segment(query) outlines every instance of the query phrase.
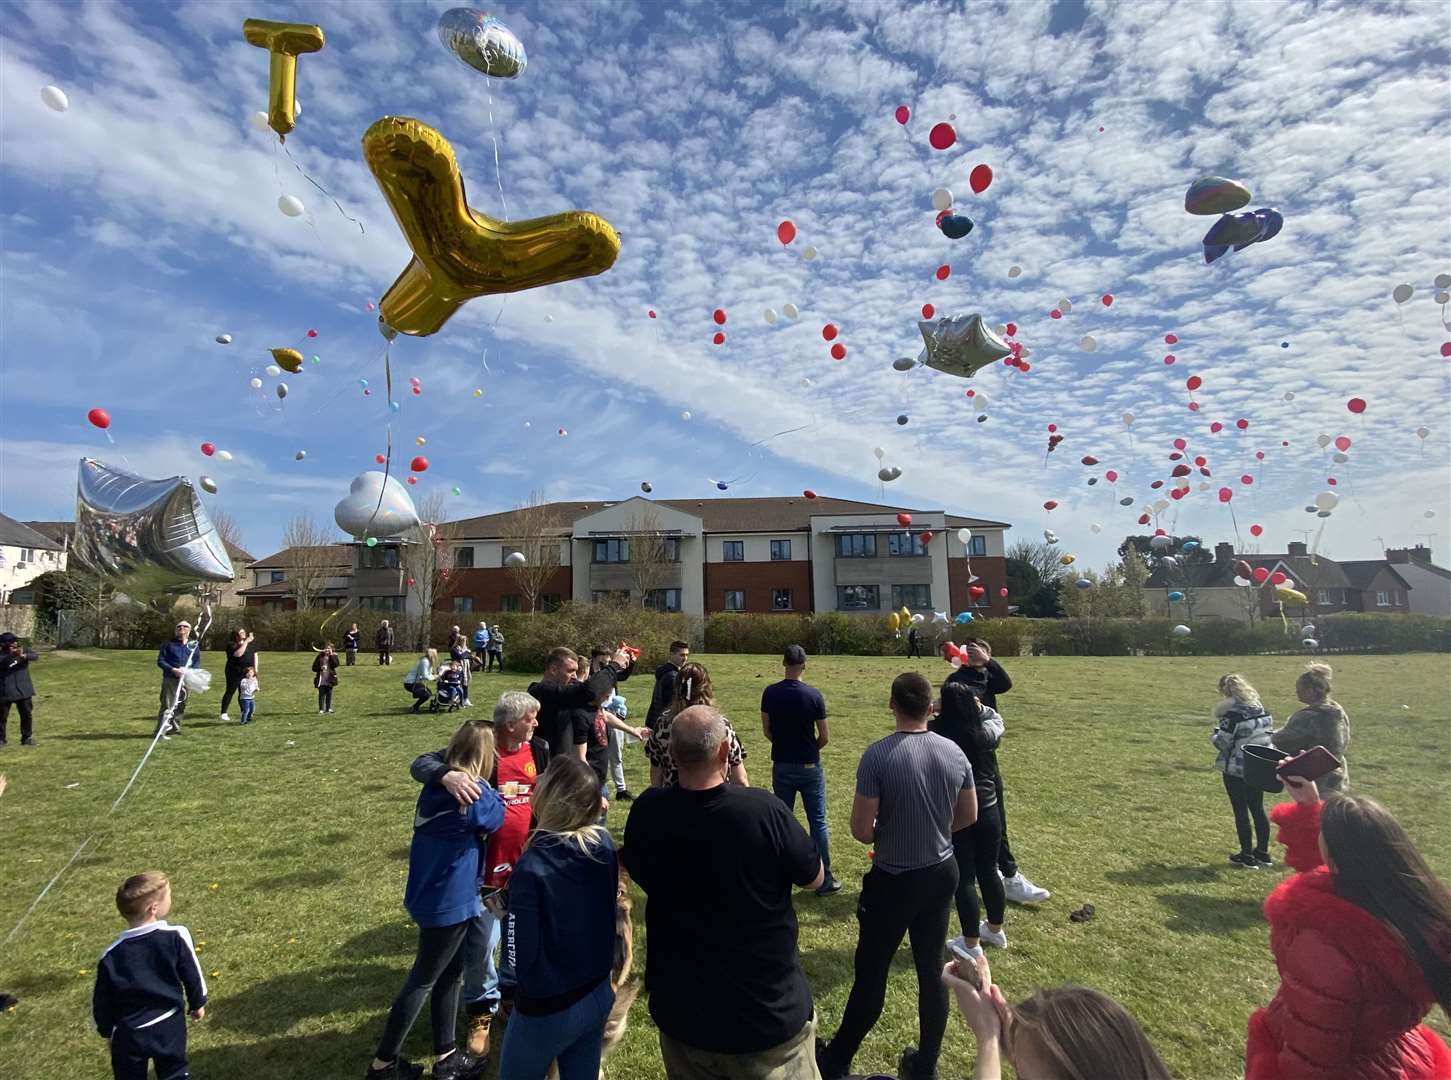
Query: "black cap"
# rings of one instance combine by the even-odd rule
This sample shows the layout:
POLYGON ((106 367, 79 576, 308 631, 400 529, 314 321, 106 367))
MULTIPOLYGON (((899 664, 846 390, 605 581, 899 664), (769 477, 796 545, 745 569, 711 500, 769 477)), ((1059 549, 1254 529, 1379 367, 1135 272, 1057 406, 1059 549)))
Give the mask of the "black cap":
POLYGON ((807 654, 803 647, 797 644, 794 644, 787 647, 784 652, 783 663, 784 666, 797 666, 804 665, 807 661, 807 654))
POLYGON ((10 632, 0 633, 0 646, 7 646, 18 642, 19 638, 13 633, 10 632))

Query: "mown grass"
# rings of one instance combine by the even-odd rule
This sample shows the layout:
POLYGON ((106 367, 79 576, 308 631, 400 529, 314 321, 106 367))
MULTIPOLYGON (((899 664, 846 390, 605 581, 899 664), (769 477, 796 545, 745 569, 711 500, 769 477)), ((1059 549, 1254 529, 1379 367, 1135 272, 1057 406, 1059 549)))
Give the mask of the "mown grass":
MULTIPOLYGON (((90 1026, 89 1002, 96 957, 122 927, 111 900, 119 880, 141 868, 163 868, 174 879, 175 920, 190 926, 212 985, 208 1018, 190 1029, 194 1075, 203 1080, 360 1076, 412 954, 415 934, 401 907, 415 787, 406 770, 416 753, 443 745, 459 717, 407 715, 401 667, 344 669, 332 717, 317 716, 306 655, 264 655, 256 724, 245 729, 216 722, 217 692, 194 699, 185 737, 161 745, 117 813, 107 812, 148 744, 159 679, 150 653, 53 654, 35 665, 39 748, 20 748, 15 727, 0 763, 12 786, 0 803, 0 934, 8 934, 46 883, 89 836, 90 845, 0 953, 0 989, 19 994, 20 1008, 0 1018, 0 1075, 10 1080, 108 1077, 105 1047, 90 1026)), ((1277 985, 1260 904, 1282 872, 1239 872, 1224 862, 1235 836, 1208 739, 1215 680, 1224 670, 1242 670, 1258 687, 1279 720, 1289 714, 1298 659, 1015 659, 1008 664, 1016 686, 1001 702, 1010 732, 1002 750, 1011 836, 1024 870, 1055 893, 1039 910, 1009 909, 1009 950, 992 954, 995 976, 1012 999, 1040 985, 1079 982, 1109 991, 1139 1016, 1176 1076, 1195 1080, 1240 1076, 1246 1017, 1277 985), (1095 922, 1073 925, 1066 914, 1087 900, 1098 908, 1095 922)), ((1354 787, 1389 804, 1443 877, 1451 876, 1451 675, 1442 655, 1338 659, 1337 694, 1352 717, 1354 787)), ((834 868, 848 888, 834 899, 798 896, 802 952, 824 1031, 834 1030, 850 987, 857 890, 868 859, 846 828, 855 767, 862 748, 891 728, 885 705, 890 678, 907 665, 899 659, 834 657, 813 661, 807 677, 825 690, 833 720, 827 757, 834 868)), ((707 656, 721 703, 748 748, 752 781, 769 783, 769 751, 758 729, 759 691, 781 672, 775 657, 707 656)), ((888 1070, 917 1028, 915 989, 905 948, 894 971, 886 1012, 857 1059, 857 1071, 888 1070)), ((643 1001, 607 1073, 618 1080, 663 1078, 654 1032, 643 1001)), ((954 1018, 941 1075, 964 1076, 971 1072, 971 1037, 954 1018)), ((473 697, 479 708, 529 680, 515 675, 476 676, 473 697)), ((626 758, 632 786, 646 782, 645 758, 636 748, 626 758)), ((622 688, 642 713, 650 682, 644 676, 622 688)), ((429 1051, 426 1015, 406 1048, 416 1058, 429 1051)), ((637 964, 644 959, 643 903, 637 905, 637 964)), ((729 950, 731 927, 702 926, 729 950)), ((937 682, 948 669, 929 661, 920 668, 937 682)))

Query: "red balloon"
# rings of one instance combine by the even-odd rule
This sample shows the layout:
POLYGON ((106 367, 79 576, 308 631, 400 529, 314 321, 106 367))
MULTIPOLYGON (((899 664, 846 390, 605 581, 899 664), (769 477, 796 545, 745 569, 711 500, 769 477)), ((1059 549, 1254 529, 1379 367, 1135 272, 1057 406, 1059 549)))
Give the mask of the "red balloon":
POLYGON ((1260 524, 1255 524, 1250 526, 1249 530, 1252 536, 1257 537, 1263 534, 1263 528, 1260 524))
POLYGON ((1196 412, 1200 411, 1200 406, 1198 402, 1192 401, 1188 403, 1188 410, 1192 412, 1196 412))
POLYGON ((417 481, 417 477, 410 475, 406 478, 408 485, 416 485, 417 481))
POLYGON ((1018 327, 1015 323, 1010 322, 1005 325, 1005 329, 1007 336, 1011 337, 1016 335, 1018 327))
POLYGON ((1327 484, 1334 487, 1337 483, 1336 478, 1332 477, 1327 478, 1327 484))
POLYGON ((784 220, 777 226, 777 237, 781 244, 788 245, 794 240, 797 232, 796 228, 790 220, 784 220))
POLYGON ((1153 535, 1160 536, 1167 535, 1166 529, 1161 528, 1156 528, 1153 535))
POLYGON ((1164 365, 1171 365, 1175 363, 1177 357, 1173 354, 1167 354, 1163 359, 1164 365))
POLYGON ((1367 405, 1366 401, 1358 397, 1350 399, 1347 403, 1347 407, 1350 412, 1357 415, 1362 414, 1366 411, 1367 405))
POLYGON ((1241 418, 1236 421, 1236 427, 1241 430, 1246 430, 1249 426, 1249 422, 1246 418, 1241 418))
POLYGON ((1249 474, 1242 474, 1240 481, 1242 485, 1248 486, 1253 484, 1254 480, 1253 476, 1249 474))
POLYGON ((1081 464, 1088 466, 1092 466, 1098 464, 1098 459, 1090 455, 1085 455, 1081 460, 1081 464))
POLYGON ((1021 361, 1018 365, 1019 370, 1023 372, 1027 372, 1031 369, 1031 365, 1026 361, 1021 361))
POLYGON ((422 391, 420 385, 415 384, 411 388, 411 392, 415 395, 421 395, 422 391))
POLYGON ((647 311, 648 317, 651 319, 657 319, 657 313, 652 309, 647 311))
POLYGON ((1009 590, 1005 587, 1000 587, 998 595, 1002 598, 1007 598, 1009 594, 1009 590))
POLYGON ((209 441, 201 443, 200 449, 203 454, 210 457, 215 453, 215 445, 209 441))
POLYGON ((952 211, 949 207, 949 209, 938 212, 934 224, 940 228, 944 219, 952 215, 952 211))
POLYGON ((940 122, 931 128, 929 135, 929 143, 934 149, 945 150, 954 144, 957 138, 955 130, 949 123, 940 122))
POLYGON ((1218 498, 1221 503, 1229 503, 1233 496, 1233 490, 1227 487, 1221 487, 1218 492, 1218 498))
POLYGON ((975 599, 980 598, 985 595, 986 591, 984 587, 977 585, 970 585, 969 590, 970 595, 975 599))
POLYGON ((1200 456, 1196 456, 1194 460, 1195 465, 1202 467, 1207 464, 1207 459, 1202 455, 1200 456))
POLYGON ((1443 357, 1451 357, 1451 341, 1443 344, 1440 348, 1440 355, 1443 357))
POLYGON ((375 462, 378 464, 384 464, 386 460, 385 455, 380 453, 375 455, 375 462))
POLYGON ((830 353, 833 359, 840 361, 846 357, 847 353, 847 347, 843 344, 839 342, 831 347, 830 353))
POLYGON ((1139 524, 1144 525, 1149 523, 1151 519, 1149 514, 1144 513, 1137 519, 1139 524))
POLYGON ((1255 455, 1256 459, 1260 461, 1263 461, 1265 457, 1264 451, 1257 451, 1255 455))
POLYGON ((413 577, 408 577, 407 582, 408 586, 413 586, 417 583, 413 577))
POLYGON ((1196 375, 1191 375, 1186 381, 1186 386, 1188 390, 1193 391, 1199 389, 1202 385, 1202 378, 1196 375))
POLYGON ((713 320, 718 325, 724 325, 727 320, 726 312, 722 309, 718 308, 713 311, 713 320))
POLYGON ((726 336, 723 332, 718 332, 713 335, 713 343, 716 345, 720 345, 725 344, 726 336))
POLYGON ((1278 586, 1283 585, 1289 580, 1283 572, 1277 571, 1270 576, 1270 582, 1274 585, 1278 586))
POLYGON ((1047 500, 1042 504, 1044 509, 1047 511, 1055 510, 1058 505, 1057 500, 1047 500))
POLYGON ((919 538, 924 545, 930 544, 935 535, 931 530, 926 530, 919 534, 919 538))
POLYGON ((1114 301, 1114 297, 1110 294, 1104 294, 1101 299, 1101 301, 1105 307, 1111 306, 1114 301))
POLYGON ((1288 447, 1291 443, 1287 440, 1282 440, 1281 447, 1288 447))
POLYGON ((803 496, 808 499, 813 499, 817 498, 817 494, 812 489, 807 489, 803 491, 803 496))
POLYGON ((913 519, 910 513, 903 512, 896 515, 896 519, 899 525, 904 528, 910 527, 913 519))
POLYGON ((1220 422, 1216 421, 1212 422, 1209 429, 1211 433, 1217 433, 1222 430, 1223 426, 1220 422))
POLYGON ((1049 433, 1053 433, 1057 431, 1057 427, 1056 423, 1049 423, 1046 429, 1049 433))
POLYGON ((829 342, 835 339, 838 334, 838 328, 833 324, 826 324, 821 331, 823 339, 829 342))
POLYGON ((1050 318, 1057 320, 1062 318, 1062 313, 1059 309, 1054 309, 1049 312, 1050 318))
POLYGON ((1252 578, 1258 584, 1263 584, 1269 577, 1269 572, 1266 568, 1260 567, 1255 567, 1252 572, 1252 578))
POLYGON ((1187 494, 1189 489, 1176 487, 1170 491, 1171 497, 1176 501, 1180 500, 1187 494))
POLYGON ((1105 478, 1111 483, 1115 483, 1118 478, 1118 474, 1115 470, 1111 469, 1106 471, 1105 478))
POLYGON ((935 307, 929 303, 922 306, 922 315, 923 319, 932 319, 935 314, 935 307))
POLYGON ((309 329, 306 336, 309 338, 316 338, 318 335, 318 331, 315 329, 309 329))
POLYGON ((1176 438, 1173 442, 1174 447, 1179 450, 1184 450, 1187 445, 1186 441, 1182 438, 1176 438))
POLYGON ((1351 439, 1343 435, 1338 437, 1334 441, 1334 445, 1336 449, 1342 452, 1348 451, 1352 443, 1351 439))
POLYGON ((975 397, 975 390, 970 388, 965 391, 965 395, 968 399, 975 397))
POLYGON ((410 469, 414 472, 423 472, 427 470, 429 466, 428 459, 421 455, 414 457, 410 463, 410 469))
POLYGON ((1191 472, 1190 466, 1186 464, 1180 463, 1171 470, 1171 476, 1176 478, 1186 476, 1191 472))
POLYGON ((905 105, 899 105, 895 111, 895 119, 901 125, 906 125, 910 118, 910 109, 905 105))
POLYGON ((951 270, 950 265, 944 264, 937 268, 935 275, 938 281, 946 280, 950 276, 951 270))
POLYGON ((1163 487, 1164 481, 1162 480, 1155 480, 1149 485, 1153 490, 1157 490, 1163 487))
POLYGON ((1173 345, 1177 343, 1178 341, 1177 335, 1170 333, 1164 336, 1164 340, 1166 344, 1173 345))
POLYGON ((973 168, 968 179, 974 193, 981 193, 989 187, 993 178, 992 169, 986 164, 979 164, 973 168))

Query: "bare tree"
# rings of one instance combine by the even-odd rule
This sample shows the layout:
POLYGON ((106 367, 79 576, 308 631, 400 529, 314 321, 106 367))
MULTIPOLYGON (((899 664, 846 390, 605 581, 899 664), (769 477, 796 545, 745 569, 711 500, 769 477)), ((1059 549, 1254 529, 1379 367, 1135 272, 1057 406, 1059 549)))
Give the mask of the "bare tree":
POLYGON ((223 541, 230 556, 230 548, 245 548, 242 542, 240 524, 228 511, 219 507, 208 508, 208 515, 218 534, 223 541))
POLYGON ((285 581, 300 613, 312 609, 339 565, 332 535, 309 515, 301 514, 289 520, 283 531, 282 540, 286 554, 285 581))
POLYGON ((555 514, 540 492, 536 491, 510 515, 509 523, 504 532, 504 552, 523 554, 523 561, 515 565, 506 565, 530 612, 535 612, 542 592, 560 565, 560 525, 555 514))
POLYGON ((634 606, 645 607, 652 592, 665 586, 673 578, 672 569, 678 561, 678 538, 665 535, 660 515, 653 506, 631 515, 626 524, 624 533, 629 545, 628 567, 632 586, 632 599, 634 606))
POLYGON ((414 501, 421 522, 411 538, 416 542, 403 546, 402 559, 409 587, 417 597, 421 608, 418 648, 426 648, 431 628, 431 614, 436 606, 447 598, 453 587, 450 574, 453 564, 452 552, 448 544, 449 536, 444 520, 446 516, 446 498, 436 490, 414 501))

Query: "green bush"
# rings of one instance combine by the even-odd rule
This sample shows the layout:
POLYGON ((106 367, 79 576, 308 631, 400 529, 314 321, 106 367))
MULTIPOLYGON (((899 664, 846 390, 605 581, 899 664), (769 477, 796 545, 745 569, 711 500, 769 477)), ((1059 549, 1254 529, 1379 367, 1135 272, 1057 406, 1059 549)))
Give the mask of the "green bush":
POLYGON ((809 652, 816 653, 816 629, 811 615, 780 615, 765 613, 718 613, 707 617, 704 627, 704 650, 713 653, 771 654, 783 652, 788 645, 800 644, 809 652))

